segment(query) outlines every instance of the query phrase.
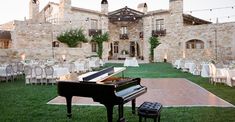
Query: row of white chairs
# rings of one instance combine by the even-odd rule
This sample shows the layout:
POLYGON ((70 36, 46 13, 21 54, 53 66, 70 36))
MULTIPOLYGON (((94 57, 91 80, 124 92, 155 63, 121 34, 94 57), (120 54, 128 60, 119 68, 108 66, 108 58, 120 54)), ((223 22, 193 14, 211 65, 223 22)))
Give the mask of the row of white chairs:
POLYGON ((224 66, 220 64, 218 65, 216 65, 210 62, 202 62, 190 60, 177 60, 172 64, 174 68, 181 69, 183 70, 181 71, 188 72, 189 72, 193 74, 194 75, 200 75, 203 77, 209 77, 209 82, 213 84, 222 83, 226 84, 230 86, 234 86, 235 85, 235 68, 234 71, 233 73, 232 70, 226 67, 222 67, 224 66))
POLYGON ((0 78, 6 81, 7 83, 10 79, 10 81, 14 81, 18 76, 22 75, 24 70, 23 71, 24 65, 20 62, 15 62, 10 64, 6 64, 2 66, 1 65, 1 69, 0 78))
POLYGON ((55 84, 56 82, 57 77, 54 77, 54 68, 51 66, 46 66, 43 68, 40 66, 30 67, 32 66, 25 66, 24 69, 25 76, 26 82, 26 84, 38 84, 36 83, 46 84, 50 83, 55 84))
POLYGON ((202 67, 202 63, 196 61, 190 60, 176 60, 176 61, 172 63, 173 67, 179 69, 180 69, 184 72, 188 72, 194 75, 201 75, 202 67))

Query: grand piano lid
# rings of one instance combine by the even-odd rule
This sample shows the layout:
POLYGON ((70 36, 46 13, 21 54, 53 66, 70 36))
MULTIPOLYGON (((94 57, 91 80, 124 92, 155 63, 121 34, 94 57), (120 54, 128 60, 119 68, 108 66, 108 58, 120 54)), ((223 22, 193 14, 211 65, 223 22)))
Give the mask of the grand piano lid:
MULTIPOLYGON (((109 73, 105 73, 93 78, 92 79, 88 81, 84 81, 85 82, 90 82, 103 84, 104 83, 100 81, 102 81, 119 73, 124 71, 125 69, 126 71, 126 67, 114 67, 114 72, 110 73, 109 71, 109 73)), ((96 73, 100 71, 94 71, 92 72, 88 72, 84 74, 78 76, 78 79, 79 81, 83 81, 83 79, 83 78, 88 77, 91 75, 95 74, 96 73)))
POLYGON ((95 77, 92 79, 88 81, 83 81, 83 78, 91 75, 100 71, 96 71, 88 72, 84 74, 78 75, 75 73, 71 73, 68 75, 63 76, 59 78, 59 81, 77 82, 90 83, 105 84, 109 85, 108 84, 108 83, 101 82, 104 81, 106 79, 111 77, 119 73, 124 71, 125 69, 126 71, 126 67, 114 67, 114 72, 110 74, 110 73, 101 74, 99 77, 95 77))

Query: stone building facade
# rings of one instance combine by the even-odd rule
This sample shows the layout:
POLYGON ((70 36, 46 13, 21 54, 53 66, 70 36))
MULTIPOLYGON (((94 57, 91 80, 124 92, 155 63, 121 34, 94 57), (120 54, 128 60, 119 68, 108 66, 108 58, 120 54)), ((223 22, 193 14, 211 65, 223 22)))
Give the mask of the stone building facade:
POLYGON ((1 49, 1 60, 5 59, 9 60, 13 58, 20 58, 20 55, 24 54, 28 58, 61 58, 62 55, 66 55, 67 58, 73 60, 77 58, 85 58, 96 54, 96 44, 89 42, 81 44, 75 48, 68 48, 67 45, 58 42, 57 36, 69 29, 82 28, 87 38, 91 39, 91 34, 99 34, 107 32, 109 33, 109 41, 104 43, 103 60, 117 60, 124 59, 127 57, 135 57, 146 62, 149 62, 149 39, 152 35, 158 37, 161 43, 155 50, 154 61, 163 61, 164 58, 170 61, 181 58, 190 59, 213 60, 221 61, 222 60, 235 60, 235 22, 225 23, 218 23, 214 24, 210 22, 183 13, 183 0, 169 0, 169 10, 161 10, 149 11, 146 3, 138 4, 138 11, 127 7, 124 7, 115 11, 109 12, 108 7, 108 0, 101 0, 101 11, 95 11, 71 6, 71 0, 60 0, 60 3, 49 2, 40 12, 39 9, 39 2, 36 0, 30 0, 29 5, 29 15, 30 19, 22 21, 13 21, 0 26, 1 31, 10 31, 11 35, 10 44, 8 49, 1 49), (53 47, 54 42, 59 43, 60 46, 53 47))

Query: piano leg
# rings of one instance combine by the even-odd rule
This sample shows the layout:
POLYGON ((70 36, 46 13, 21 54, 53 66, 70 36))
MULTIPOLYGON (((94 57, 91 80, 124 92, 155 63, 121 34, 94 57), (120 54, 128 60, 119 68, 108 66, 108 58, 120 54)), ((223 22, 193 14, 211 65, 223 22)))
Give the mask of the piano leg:
POLYGON ((118 109, 119 115, 118 122, 125 122, 125 119, 123 115, 123 104, 119 104, 121 105, 118 105, 118 109))
POLYGON ((107 110, 107 112, 108 122, 112 122, 112 121, 113 117, 112 119, 113 109, 114 105, 107 104, 109 105, 106 104, 105 106, 107 110))
POLYGON ((133 99, 132 102, 132 114, 135 114, 136 110, 135 112, 136 104, 136 99, 133 99))
POLYGON ((67 110, 67 117, 71 118, 72 117, 71 108, 72 96, 66 96, 67 110))

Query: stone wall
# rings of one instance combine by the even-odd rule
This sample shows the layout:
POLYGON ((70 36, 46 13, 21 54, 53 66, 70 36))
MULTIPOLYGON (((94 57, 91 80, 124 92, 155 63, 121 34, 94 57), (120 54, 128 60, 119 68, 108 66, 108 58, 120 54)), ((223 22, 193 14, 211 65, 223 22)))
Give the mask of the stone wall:
POLYGON ((166 45, 167 48, 163 48, 162 46, 157 47, 155 51, 155 61, 163 61, 164 56, 167 55, 167 59, 170 61, 181 58, 191 59, 210 60, 215 60, 219 61, 224 60, 230 60, 235 59, 234 52, 234 42, 235 40, 233 35, 235 34, 235 23, 223 23, 221 24, 209 24, 203 25, 185 26, 180 28, 178 32, 175 32, 170 34, 163 38, 160 38, 162 45, 166 45), (197 39, 200 40, 204 42, 204 49, 186 49, 186 42, 193 39, 197 39), (185 57, 182 56, 185 55, 185 57))
POLYGON ((124 50, 128 51, 129 54, 130 52, 130 43, 133 42, 137 42, 140 48, 139 52, 141 57, 143 54, 142 55, 143 44, 142 40, 139 36, 139 33, 142 32, 143 23, 142 20, 138 20, 140 21, 132 22, 125 22, 109 23, 109 24, 108 28, 109 26, 110 43, 117 42, 119 42, 119 53, 117 54, 113 54, 113 58, 117 58, 120 57, 122 51, 124 50), (120 35, 121 33, 120 31, 122 26, 127 26, 128 35, 128 39, 120 39, 120 35))
POLYGON ((70 29, 81 28, 83 29, 85 34, 90 41, 91 37, 88 36, 89 29, 94 29, 91 25, 91 20, 94 19, 98 20, 98 29, 102 29, 102 33, 109 32, 110 38, 109 42, 104 43, 104 47, 103 59, 108 60, 109 52, 111 50, 110 43, 117 41, 119 42, 119 54, 113 56, 118 58, 122 50, 126 50, 130 53, 130 42, 134 42, 138 43, 140 50, 140 56, 143 56, 145 61, 149 62, 149 39, 152 35, 152 30, 156 29, 156 19, 164 19, 164 24, 166 31, 166 36, 159 37, 161 45, 155 49, 154 61, 163 61, 164 57, 170 62, 180 58, 207 60, 230 60, 235 59, 235 23, 210 24, 185 26, 183 24, 183 18, 182 14, 183 6, 183 0, 174 0, 170 1, 170 10, 162 10, 150 12, 137 22, 121 22, 113 23, 109 22, 107 15, 98 11, 89 10, 70 6, 70 0, 60 0, 68 3, 58 5, 58 13, 52 13, 58 15, 58 23, 52 24, 45 22, 45 19, 51 15, 40 13, 37 19, 41 21, 32 20, 22 21, 15 21, 4 24, 0 28, 4 30, 10 30, 12 35, 12 44, 10 49, 2 49, 0 55, 1 60, 15 59, 19 59, 21 54, 26 54, 26 58, 61 58, 62 55, 66 55, 69 59, 73 60, 73 58, 82 58, 97 54, 91 52, 91 43, 83 43, 81 48, 68 48, 67 45, 61 43, 60 47, 52 48, 52 42, 57 40, 56 37, 63 32, 70 29), (186 49, 186 42, 193 39, 204 41, 204 49, 186 49), (127 26, 129 39, 125 40, 120 40, 119 36, 120 32, 121 26, 127 26), (139 39, 139 33, 143 31, 143 39, 139 39), (42 16, 46 15, 46 18, 42 16))

